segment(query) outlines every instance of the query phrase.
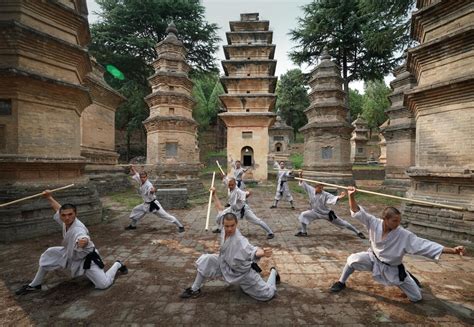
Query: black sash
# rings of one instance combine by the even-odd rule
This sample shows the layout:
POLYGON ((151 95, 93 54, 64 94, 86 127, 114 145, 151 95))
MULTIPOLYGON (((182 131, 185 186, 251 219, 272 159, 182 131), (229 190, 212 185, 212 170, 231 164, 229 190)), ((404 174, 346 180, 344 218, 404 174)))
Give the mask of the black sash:
POLYGON ((103 269, 104 268, 104 264, 101 258, 94 248, 93 251, 88 254, 85 258, 84 264, 83 265, 83 269, 88 270, 86 269, 90 269, 92 260, 99 268, 103 269))
POLYGON ((242 219, 244 217, 245 213, 245 207, 244 205, 240 211, 240 218, 242 219))
POLYGON ((335 214, 333 210, 330 210, 328 216, 329 214, 329 219, 331 222, 336 219, 338 218, 335 214))
POLYGON ((237 180, 237 187, 240 188, 241 186, 242 180, 237 180))
POLYGON ((150 202, 147 202, 147 204, 150 204, 149 211, 149 212, 153 212, 154 210, 158 210, 156 211, 160 210, 160 208, 157 204, 155 199, 154 201, 150 202))
POLYGON ((262 271, 262 270, 256 262, 252 262, 251 267, 254 270, 258 273, 261 273, 262 271))
MULTIPOLYGON (((407 274, 411 276, 417 285, 417 286, 421 288, 422 287, 421 284, 417 278, 405 269, 405 268, 402 262, 401 264, 397 265, 399 278, 400 281, 403 282, 407 276, 407 274)), ((377 260, 383 264, 390 266, 392 266, 390 264, 386 263, 379 259, 373 250, 371 249, 372 252, 377 260)))
POLYGON ((282 181, 284 180, 280 181, 280 194, 282 197, 284 192, 283 191, 283 186, 286 181, 282 181))

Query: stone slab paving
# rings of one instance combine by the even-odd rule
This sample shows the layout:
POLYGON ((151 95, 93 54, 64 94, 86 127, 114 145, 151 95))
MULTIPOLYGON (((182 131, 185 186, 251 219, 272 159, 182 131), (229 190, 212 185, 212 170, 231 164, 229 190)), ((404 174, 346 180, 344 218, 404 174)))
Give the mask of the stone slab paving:
MULTIPOLYGON (((169 210, 185 224, 186 232, 179 235, 175 227, 151 215, 147 216, 136 231, 124 231, 123 227, 128 223, 128 212, 119 207, 116 217, 105 223, 90 227, 92 237, 109 267, 117 259, 124 260, 129 267, 129 275, 119 275, 114 285, 105 291, 94 290, 90 282, 82 277, 71 280, 66 272, 56 271, 48 274, 41 292, 18 297, 14 295, 14 290, 34 276, 39 256, 47 247, 61 244, 60 233, 32 240, 0 245, 0 325, 41 325, 113 325, 148 326, 191 325, 195 326, 232 325, 345 325, 356 326, 379 325, 418 325, 469 326, 474 323, 474 259, 470 256, 461 258, 453 255, 443 255, 439 263, 419 257, 407 256, 406 267, 423 282, 424 301, 412 305, 396 287, 386 287, 376 283, 368 272, 355 272, 348 282, 348 289, 338 294, 332 294, 327 290, 339 276, 349 254, 367 249, 368 241, 357 238, 349 230, 341 230, 326 221, 319 221, 309 225, 309 238, 299 238, 292 236, 296 232, 298 212, 307 209, 307 200, 302 194, 294 194, 298 210, 294 211, 284 202, 278 210, 269 210, 274 190, 268 187, 255 188, 250 202, 255 212, 273 228, 276 238, 267 241, 263 230, 244 221, 240 225, 241 231, 254 245, 274 247, 274 257, 262 259, 261 265, 265 279, 271 266, 278 267, 282 279, 276 299, 264 303, 253 300, 235 287, 218 280, 207 282, 203 288, 203 295, 198 299, 182 300, 178 296, 185 287, 190 286, 195 276, 194 262, 201 253, 216 251, 218 247, 216 235, 203 230, 207 205, 200 205, 191 210, 169 210)), ((337 213, 362 230, 362 225, 348 216, 347 201, 335 209, 337 213)), ((381 211, 382 206, 366 203, 368 210, 376 213, 381 211)))

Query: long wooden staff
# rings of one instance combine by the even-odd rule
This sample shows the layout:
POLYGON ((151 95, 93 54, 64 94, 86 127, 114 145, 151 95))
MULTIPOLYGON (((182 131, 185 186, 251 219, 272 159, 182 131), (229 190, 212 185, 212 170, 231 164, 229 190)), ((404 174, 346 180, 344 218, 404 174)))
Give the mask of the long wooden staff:
POLYGON ((279 171, 285 171, 300 172, 304 172, 302 173, 308 172, 313 173, 318 175, 322 175, 339 176, 351 176, 351 174, 338 173, 328 172, 308 171, 300 169, 280 169, 275 168, 272 170, 279 171))
MULTIPOLYGON (((38 197, 43 195, 45 193, 43 192, 40 193, 22 198, 9 202, 2 204, 0 204, 0 207, 3 207, 26 200, 38 197)), ((50 192, 54 192, 66 189, 71 187, 75 185, 76 184, 70 184, 65 186, 51 190, 50 191, 50 192)))
POLYGON ((156 164, 144 164, 137 163, 133 164, 116 164, 115 166, 125 167, 136 166, 153 166, 156 164))
MULTIPOLYGON (((426 205, 430 206, 434 206, 446 208, 455 210, 459 210, 461 211, 466 210, 466 208, 435 203, 431 202, 412 199, 405 198, 397 196, 380 193, 366 190, 358 189, 357 187, 357 192, 365 193, 375 195, 391 198, 414 203, 426 205)), ((318 181, 302 178, 295 177, 296 180, 308 181, 309 182, 335 187, 337 188, 348 189, 348 187, 335 184, 332 184, 324 182, 318 181)))
POLYGON ((224 175, 225 177, 226 174, 226 172, 225 174, 218 160, 216 160, 216 162, 223 176, 224 175))
MULTIPOLYGON (((212 191, 210 191, 208 206, 206 222, 205 229, 207 232, 209 228, 209 220, 211 208, 212 196, 212 191)), ((212 180, 211 184, 211 188, 215 187, 214 186, 215 176, 215 172, 213 172, 212 180)))

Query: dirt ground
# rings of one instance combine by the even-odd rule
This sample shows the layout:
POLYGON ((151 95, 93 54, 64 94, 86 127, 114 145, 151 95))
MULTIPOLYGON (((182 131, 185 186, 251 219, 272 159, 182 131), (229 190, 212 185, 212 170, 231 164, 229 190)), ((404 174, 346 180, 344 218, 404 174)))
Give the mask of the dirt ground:
MULTIPOLYGON (((106 222, 90 227, 90 233, 106 264, 106 269, 117 259, 123 260, 129 268, 129 275, 118 275, 114 285, 104 291, 96 290, 84 276, 72 280, 65 271, 55 271, 48 274, 40 292, 19 296, 14 295, 14 290, 32 279, 36 271, 39 257, 46 247, 60 245, 62 235, 58 232, 45 237, 0 245, 0 326, 43 325, 155 325, 159 326, 180 325, 206 326, 223 325, 347 325, 355 326, 386 325, 470 326, 474 324, 474 259, 470 256, 443 255, 438 263, 421 257, 407 256, 405 261, 407 268, 422 281, 424 300, 416 304, 410 303, 397 287, 387 287, 376 283, 368 272, 354 272, 347 284, 348 288, 339 294, 331 294, 328 289, 338 278, 349 254, 368 249, 368 241, 359 239, 350 230, 342 230, 326 221, 317 221, 309 225, 309 238, 296 238, 298 212, 308 209, 307 199, 303 194, 293 193, 298 210, 291 210, 288 203, 282 203, 278 209, 269 210, 274 194, 273 185, 256 187, 249 202, 255 213, 269 224, 275 234, 274 240, 267 240, 262 229, 245 221, 239 223, 242 233, 255 245, 273 247, 273 257, 261 259, 262 277, 267 278, 270 267, 277 266, 282 279, 277 296, 269 302, 259 302, 245 295, 238 287, 230 286, 219 280, 209 281, 202 288, 203 295, 196 299, 183 300, 178 297, 183 289, 190 286, 195 276, 194 261, 203 253, 217 252, 218 248, 216 235, 204 230, 207 204, 196 205, 187 210, 168 210, 185 224, 186 232, 179 234, 176 227, 152 215, 147 215, 135 231, 125 231, 123 227, 128 224, 128 209, 108 199, 103 199, 112 209, 106 222)), ((362 225, 350 217, 346 201, 337 206, 336 213, 363 231, 362 225)), ((360 201, 368 211, 376 214, 381 212, 385 204, 360 201)))

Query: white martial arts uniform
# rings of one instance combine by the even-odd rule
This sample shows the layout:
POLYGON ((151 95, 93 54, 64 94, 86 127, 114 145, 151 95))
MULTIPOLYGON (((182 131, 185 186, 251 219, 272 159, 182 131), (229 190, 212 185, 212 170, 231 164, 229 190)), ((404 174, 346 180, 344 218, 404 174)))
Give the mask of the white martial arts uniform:
POLYGON ((28 285, 33 286, 41 285, 46 272, 58 269, 69 269, 73 278, 85 274, 94 284, 96 288, 101 289, 107 288, 113 283, 116 273, 121 266, 120 262, 115 262, 110 269, 106 272, 93 261, 91 263, 90 269, 84 269, 84 263, 86 256, 94 250, 94 244, 90 239, 88 230, 82 222, 76 217, 74 221, 66 232, 66 225, 60 220, 59 211, 52 217, 56 222, 62 225, 63 241, 62 246, 50 247, 42 254, 39 260, 39 268, 34 280, 28 285), (88 244, 83 248, 79 247, 77 243, 79 239, 88 238, 88 244))
POLYGON ((274 199, 277 201, 281 201, 279 200, 284 199, 287 201, 292 202, 293 198, 290 191, 288 183, 288 178, 291 177, 290 171, 289 171, 285 169, 281 169, 278 163, 274 161, 274 169, 278 169, 277 178, 277 188, 274 199))
POLYGON ((355 270, 368 271, 372 271, 373 278, 377 281, 385 285, 394 285, 399 287, 408 297, 411 301, 415 302, 421 300, 422 296, 419 288, 411 276, 407 273, 404 281, 400 281, 399 272, 399 266, 402 262, 404 255, 409 254, 421 255, 433 259, 438 260, 443 250, 443 246, 437 243, 418 237, 413 233, 400 226, 389 232, 384 240, 382 240, 383 228, 383 220, 368 214, 361 206, 359 211, 355 213, 351 211, 352 217, 356 218, 366 226, 368 230, 371 247, 368 251, 356 253, 349 256, 340 281, 345 283, 351 273, 355 270))
MULTIPOLYGON (((269 234, 273 234, 273 233, 269 226, 262 220, 257 217, 253 212, 246 202, 246 192, 236 187, 231 191, 229 189, 229 193, 227 202, 230 206, 226 208, 222 211, 217 214, 216 219, 216 223, 219 229, 222 229, 223 217, 225 214, 230 212, 236 215, 238 219, 246 218, 248 221, 261 227, 269 234)), ((223 182, 228 186, 228 181, 226 177, 224 177, 223 182)))
POLYGON ((235 234, 225 239, 225 231, 221 231, 221 246, 219 255, 215 254, 204 254, 199 257, 196 263, 198 273, 195 281, 192 287, 192 291, 197 291, 201 286, 205 278, 215 278, 222 277, 227 283, 240 286, 243 291, 250 296, 260 301, 267 301, 273 298, 276 292, 276 271, 272 269, 271 274, 266 283, 255 270, 251 268, 252 262, 258 261, 256 254, 257 248, 250 244, 246 238, 240 232, 237 228, 235 234))
POLYGON ((330 210, 326 205, 335 205, 338 200, 338 196, 333 195, 323 190, 319 193, 315 193, 315 188, 309 185, 305 181, 300 181, 299 184, 305 190, 308 195, 311 209, 303 212, 299 215, 298 219, 302 226, 302 232, 306 232, 306 225, 313 221, 317 219, 324 219, 341 228, 345 227, 350 230, 357 234, 360 232, 353 225, 346 221, 338 217, 336 219, 330 220, 329 215, 330 210))
POLYGON ((243 180, 243 174, 248 170, 241 167, 240 168, 236 168, 235 162, 232 160, 229 161, 232 166, 233 170, 233 177, 235 178, 237 185, 241 190, 245 190, 245 184, 243 180))
POLYGON ((143 204, 138 205, 133 208, 131 213, 129 217, 131 220, 131 225, 135 226, 139 220, 143 218, 150 210, 150 203, 153 202, 161 209, 157 210, 153 210, 152 213, 163 219, 175 224, 179 227, 184 227, 177 218, 167 213, 156 198, 155 193, 150 192, 154 185, 147 179, 142 185, 138 171, 132 178, 139 183, 139 187, 138 192, 141 196, 144 202, 143 204))

